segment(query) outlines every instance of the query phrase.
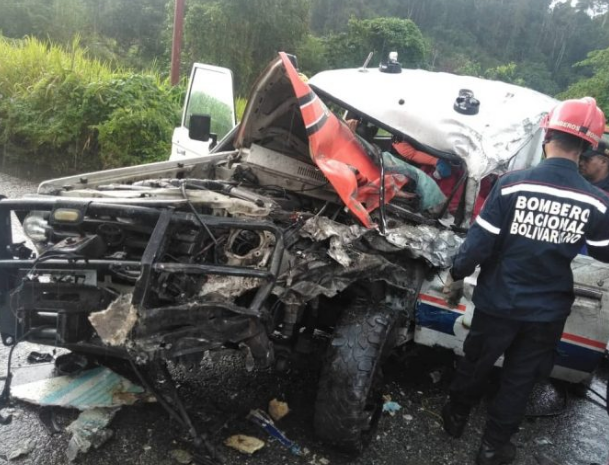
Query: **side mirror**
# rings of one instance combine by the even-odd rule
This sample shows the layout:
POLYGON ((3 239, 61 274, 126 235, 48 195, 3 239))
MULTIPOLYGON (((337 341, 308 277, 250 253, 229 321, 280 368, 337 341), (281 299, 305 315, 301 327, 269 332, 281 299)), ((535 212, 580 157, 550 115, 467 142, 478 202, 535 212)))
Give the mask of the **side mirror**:
POLYGON ((211 133, 211 115, 192 114, 190 117, 189 132, 189 139, 206 142, 210 139, 211 133))

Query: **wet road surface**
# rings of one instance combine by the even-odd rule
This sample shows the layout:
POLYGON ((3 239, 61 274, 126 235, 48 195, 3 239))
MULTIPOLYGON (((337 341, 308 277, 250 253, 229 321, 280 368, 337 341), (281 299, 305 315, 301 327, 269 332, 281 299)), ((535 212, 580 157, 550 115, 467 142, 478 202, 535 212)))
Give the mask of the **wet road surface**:
MULTIPOLYGON (((257 465, 278 464, 312 464, 402 465, 429 464, 452 465, 472 463, 484 425, 486 401, 476 408, 466 429, 465 438, 454 440, 443 433, 439 414, 445 399, 452 366, 452 356, 420 348, 395 354, 387 365, 385 393, 403 408, 394 415, 384 414, 371 444, 360 457, 347 457, 320 443, 313 435, 313 409, 318 368, 312 358, 293 365, 287 372, 260 371, 246 372, 241 355, 223 352, 206 358, 192 370, 178 369, 174 371, 180 391, 197 425, 210 427, 213 441, 231 464, 257 465), (245 418, 251 409, 265 408, 273 397, 287 401, 292 411, 277 425, 308 454, 304 456, 294 456, 277 442, 268 441, 267 434, 245 418), (268 442, 266 447, 251 456, 242 455, 221 445, 226 438, 237 433, 252 435, 268 442)), ((565 386, 539 389, 538 403, 531 406, 531 412, 542 416, 527 419, 514 439, 518 447, 517 464, 530 465, 539 463, 569 465, 607 464, 609 447, 609 418, 604 410, 593 402, 597 397, 589 392, 579 396, 572 393, 565 399, 565 386)), ((115 434, 105 445, 78 458, 74 463, 96 465, 137 464, 178 464, 171 452, 177 450, 192 450, 186 435, 157 403, 122 408, 110 425, 115 434)), ((69 433, 51 434, 40 421, 42 408, 16 401, 12 406, 13 420, 9 426, 0 426, 0 464, 8 462, 7 457, 27 440, 33 441, 31 452, 10 462, 17 464, 56 465, 68 463, 65 452, 69 438, 69 433)), ((15 197, 34 190, 33 184, 0 174, 0 194, 15 197)), ((50 352, 51 348, 22 344, 16 349, 13 366, 19 377, 19 367, 32 367, 25 359, 31 350, 50 352)), ((59 427, 64 427, 76 418, 78 411, 55 408, 52 416, 59 427)), ((609 370, 605 366, 597 374, 591 387, 603 395, 609 370)), ((0 377, 5 376, 8 350, 0 346, 0 377)), ((36 370, 49 370, 51 365, 40 365, 36 370)))

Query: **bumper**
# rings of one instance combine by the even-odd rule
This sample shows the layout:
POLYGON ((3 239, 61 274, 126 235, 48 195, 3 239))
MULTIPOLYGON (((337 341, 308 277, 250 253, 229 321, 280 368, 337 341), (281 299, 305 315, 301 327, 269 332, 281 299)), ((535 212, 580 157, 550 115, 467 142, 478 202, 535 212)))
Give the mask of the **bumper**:
POLYGON ((112 277, 125 272, 134 278, 129 290, 131 305, 137 313, 137 322, 129 335, 141 351, 172 356, 229 343, 238 344, 249 341, 254 355, 269 356, 264 328, 265 314, 263 305, 269 296, 277 276, 284 250, 282 233, 273 222, 253 221, 182 212, 166 209, 69 200, 39 199, 33 200, 0 200, 0 334, 5 345, 11 345, 24 337, 27 341, 116 356, 128 356, 124 346, 110 346, 102 341, 89 320, 90 314, 104 310, 125 291, 118 291, 108 284, 112 277), (61 208, 78 209, 83 222, 93 219, 98 222, 105 218, 119 218, 124 222, 146 226, 150 232, 141 256, 116 258, 111 256, 93 257, 44 253, 36 259, 20 259, 12 256, 7 247, 12 243, 12 212, 22 219, 30 211, 52 212, 61 208), (241 230, 271 233, 274 237, 274 245, 267 264, 263 269, 253 266, 235 266, 216 263, 190 263, 166 261, 167 251, 178 228, 185 228, 213 236, 216 232, 241 230), (163 302, 154 297, 162 276, 179 275, 203 280, 210 276, 255 278, 260 284, 245 304, 196 297, 182 302, 163 302), (172 344, 178 339, 191 341, 187 346, 172 344))

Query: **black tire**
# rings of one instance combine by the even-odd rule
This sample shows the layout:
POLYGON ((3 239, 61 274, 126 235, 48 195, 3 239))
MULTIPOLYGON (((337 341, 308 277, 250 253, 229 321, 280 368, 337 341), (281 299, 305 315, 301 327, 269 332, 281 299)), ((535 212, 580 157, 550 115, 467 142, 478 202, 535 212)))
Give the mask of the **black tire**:
POLYGON ((397 317, 388 311, 367 312, 348 310, 341 318, 334 332, 333 338, 327 350, 319 382, 314 423, 316 435, 324 441, 348 453, 357 454, 368 444, 374 433, 382 411, 382 363, 394 345, 397 328, 397 317))

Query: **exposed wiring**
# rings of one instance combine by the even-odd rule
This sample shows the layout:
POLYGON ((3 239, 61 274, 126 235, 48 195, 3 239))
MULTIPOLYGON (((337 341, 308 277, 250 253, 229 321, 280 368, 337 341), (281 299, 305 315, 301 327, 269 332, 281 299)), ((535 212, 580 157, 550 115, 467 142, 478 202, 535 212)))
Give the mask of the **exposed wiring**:
POLYGON ((172 389, 174 398, 169 401, 161 391, 155 388, 147 376, 141 371, 132 357, 128 354, 128 361, 132 369, 146 390, 154 395, 156 399, 165 410, 181 427, 189 432, 196 448, 204 447, 210 458, 208 458, 199 454, 195 454, 197 458, 196 462, 206 465, 215 465, 219 463, 224 463, 224 459, 218 452, 208 438, 206 434, 200 435, 195 428, 188 413, 179 397, 177 390, 172 384, 171 377, 166 365, 162 365, 163 371, 162 375, 172 389))
POLYGON ((199 214, 190 200, 186 192, 186 183, 181 183, 181 190, 182 194, 188 205, 190 209, 198 221, 205 230, 214 244, 214 263, 218 263, 217 250, 219 243, 215 236, 213 234, 210 229, 207 225, 201 218, 199 214))
POLYGON ((445 281, 442 277, 439 271, 438 272, 437 270, 436 275, 439 279, 443 286, 446 286, 446 282, 445 281))
POLYGON ((606 403, 607 402, 607 398, 601 394, 597 392, 597 391, 590 387, 587 387, 587 391, 589 391, 596 395, 598 397, 606 403))
MULTIPOLYGON (((604 402, 604 404, 598 401, 587 396, 584 397, 584 399, 607 411, 608 415, 609 413, 609 403, 607 402, 608 398, 607 396, 604 396, 592 388, 591 387, 587 387, 585 391, 590 392, 596 396, 604 402)), ((607 389, 608 395, 609 397, 609 384, 608 383, 607 389)), ((609 379, 608 382, 609 383, 609 379)))
POLYGON ((380 229, 381 235, 385 236, 387 228, 386 211, 385 199, 386 195, 385 188, 385 165, 383 155, 379 150, 377 153, 380 165, 381 176, 380 191, 380 217, 381 215, 380 229))
POLYGON ((325 182, 317 186, 309 188, 297 189, 287 189, 281 186, 273 184, 259 184, 255 185, 250 183, 245 183, 239 184, 251 188, 260 188, 265 189, 278 190, 282 191, 285 195, 289 192, 298 193, 303 192, 312 191, 324 188, 330 184, 329 179, 325 182))
MULTIPOLYGON (((28 337, 31 333, 53 327, 48 325, 46 326, 40 326, 29 330, 18 339, 15 342, 9 351, 7 366, 7 372, 4 385, 0 397, 0 410, 6 406, 7 406, 10 398, 10 389, 13 376, 11 370, 13 352, 17 345, 28 337)), ((5 417, 0 414, 0 425, 6 425, 10 423, 12 419, 12 415, 5 417)))
POLYGON ((323 206, 315 215, 315 217, 317 217, 321 216, 325 212, 328 207, 330 203, 328 200, 323 206))

